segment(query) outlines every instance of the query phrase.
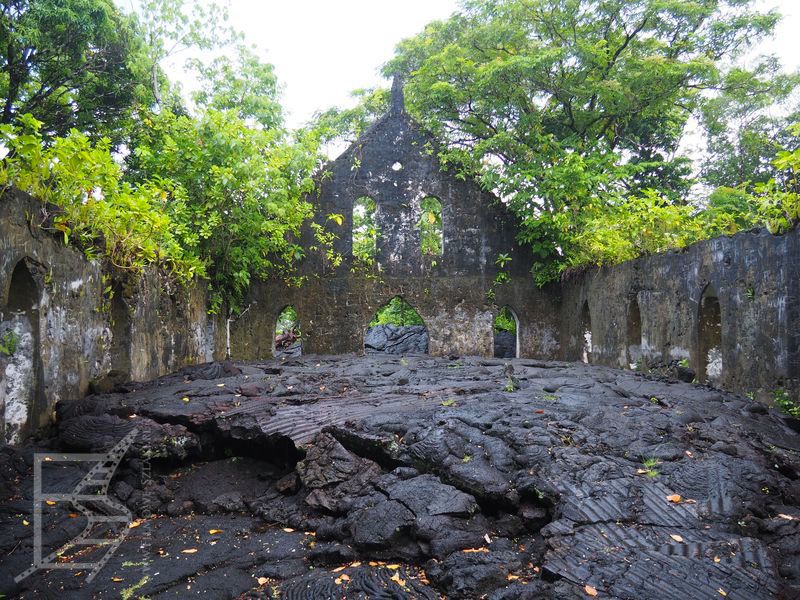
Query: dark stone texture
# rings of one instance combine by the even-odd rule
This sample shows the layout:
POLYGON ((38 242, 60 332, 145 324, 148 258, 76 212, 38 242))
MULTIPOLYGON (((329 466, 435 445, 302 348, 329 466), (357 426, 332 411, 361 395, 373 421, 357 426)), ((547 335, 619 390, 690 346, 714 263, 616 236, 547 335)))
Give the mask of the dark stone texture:
POLYGON ((507 331, 494 332, 494 357, 499 358, 516 358, 516 335, 507 331))
MULTIPOLYGON (((169 376, 135 391, 85 398, 58 426, 60 439, 89 448, 107 447, 140 419, 154 443, 148 455, 135 443, 116 474, 111 491, 141 519, 93 583, 73 572, 41 571, 17 585, 10 578, 30 565, 31 469, 32 448, 0 448, 0 594, 27 599, 55 593, 76 598, 112 597, 149 575, 138 594, 156 598, 195 592, 209 597, 354 598, 585 598, 584 585, 593 585, 601 596, 631 600, 720 597, 772 600, 795 597, 800 589, 800 438, 781 415, 746 398, 701 386, 605 367, 514 359, 385 357, 316 357, 243 365, 239 374, 211 380, 169 376), (156 434, 171 429, 196 437, 203 445, 181 460, 156 434), (244 384, 287 392, 279 397, 244 397, 235 393, 244 384), (511 372, 520 389, 504 391, 511 372)), ((82 530, 67 504, 46 507, 45 543, 56 548, 82 530)), ((54 473, 58 485, 73 486, 89 467, 71 465, 54 473)))
POLYGON ((576 276, 566 277, 563 284, 560 339, 564 359, 580 360, 584 341, 580 313, 587 302, 591 319, 592 342, 591 363, 626 367, 641 355, 645 366, 670 371, 672 376, 685 381, 706 376, 701 366, 700 317, 701 298, 712 294, 719 299, 721 323, 721 350, 722 373, 714 382, 718 387, 743 392, 754 392, 760 400, 769 402, 772 391, 780 387, 788 388, 796 398, 800 384, 800 331, 793 325, 799 317, 800 278, 797 274, 800 234, 797 230, 779 236, 758 229, 731 236, 725 236, 694 244, 683 250, 645 257, 608 268, 590 269, 576 276), (630 340, 629 315, 639 307, 641 339, 630 340), (677 365, 680 360, 688 362, 688 368, 677 365))
POLYGON ((428 334, 424 326, 397 326, 389 324, 373 326, 367 329, 364 339, 365 352, 369 353, 373 352, 395 354, 425 354, 428 350, 428 334))

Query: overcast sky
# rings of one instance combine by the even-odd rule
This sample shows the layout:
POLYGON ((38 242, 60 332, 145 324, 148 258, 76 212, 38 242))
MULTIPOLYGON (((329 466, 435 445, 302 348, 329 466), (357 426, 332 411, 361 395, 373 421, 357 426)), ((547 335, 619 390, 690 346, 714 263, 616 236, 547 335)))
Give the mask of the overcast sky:
POLYGON ((283 103, 288 113, 289 126, 296 126, 308 120, 316 110, 346 104, 353 89, 384 84, 379 74, 379 67, 392 57, 395 45, 402 39, 421 31, 425 24, 436 19, 446 19, 457 7, 457 0, 231 0, 232 25, 245 32, 248 41, 258 45, 267 61, 275 65, 277 76, 284 86, 283 103))
MULTIPOLYGON (((378 72, 381 65, 392 57, 395 45, 401 40, 422 30, 425 24, 435 19, 446 19, 458 6, 457 0, 232 0, 232 16, 234 26, 244 31, 248 40, 259 45, 266 59, 275 65, 278 77, 284 86, 283 103, 289 113, 289 124, 295 126, 304 122, 317 110, 348 103, 349 92, 356 88, 380 85, 384 83, 378 72)), ((800 0, 763 1, 762 6, 777 7, 785 17, 774 43, 774 49, 786 62, 797 68, 800 57, 800 0)))
MULTIPOLYGON (((293 127, 303 124, 317 111, 335 105, 351 105, 349 94, 353 89, 387 84, 379 74, 380 66, 393 56, 394 47, 399 41, 420 31, 429 21, 447 18, 458 6, 457 0, 231 0, 232 25, 245 33, 248 42, 257 44, 263 59, 275 65, 276 72, 283 87, 282 103, 288 114, 288 124, 293 127)), ((759 5, 764 8, 777 7, 785 17, 768 49, 781 55, 785 64, 793 68, 800 66, 800 0, 760 0, 759 5)), ((184 79, 176 65, 170 69, 173 78, 184 79)))

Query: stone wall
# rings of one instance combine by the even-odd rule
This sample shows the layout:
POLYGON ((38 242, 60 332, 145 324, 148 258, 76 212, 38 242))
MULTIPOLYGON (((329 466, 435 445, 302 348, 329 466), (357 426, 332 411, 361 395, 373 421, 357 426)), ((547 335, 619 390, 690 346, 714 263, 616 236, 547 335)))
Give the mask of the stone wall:
POLYGON ((251 290, 249 311, 231 324, 231 355, 234 359, 251 360, 272 357, 275 327, 279 313, 289 304, 297 309, 303 340, 303 352, 313 354, 363 353, 364 337, 369 323, 379 308, 395 296, 401 296, 416 309, 428 329, 430 354, 493 356, 493 321, 500 305, 510 305, 520 320, 520 356, 556 359, 559 355, 558 335, 559 312, 552 290, 540 290, 529 281, 521 279, 499 287, 496 304, 488 303, 486 295, 493 282, 491 277, 369 278, 355 276, 314 280, 299 288, 288 287, 278 282, 255 284, 251 290))
POLYGON ((12 189, 0 197, 0 343, 4 339, 15 348, 12 354, 0 352, 0 430, 3 442, 14 442, 37 427, 47 423, 56 402, 83 397, 94 386, 107 388, 119 381, 152 379, 194 362, 204 362, 210 358, 215 327, 209 325, 206 315, 206 298, 201 286, 189 291, 172 290, 153 273, 131 281, 118 273, 105 273, 99 263, 87 260, 81 252, 64 245, 63 240, 30 223, 44 221, 53 208, 12 189), (108 286, 114 290, 113 300, 104 291, 108 286))
POLYGON ((796 394, 799 386, 798 267, 800 231, 775 237, 762 229, 697 243, 683 250, 637 259, 614 267, 592 269, 564 283, 562 290, 561 339, 564 359, 579 360, 586 351, 590 362, 617 367, 629 367, 636 364, 662 364, 676 361, 693 369, 698 381, 707 381, 731 390, 761 394, 765 397, 778 388, 786 388, 796 394), (586 310, 588 306, 591 348, 586 348, 586 310))
POLYGON ((288 304, 297 310, 304 354, 363 353, 365 332, 378 309, 398 295, 414 307, 426 325, 430 355, 494 355, 493 320, 504 305, 510 308, 518 326, 515 354, 527 358, 579 360, 622 368, 665 366, 693 371, 697 380, 766 397, 783 387, 797 396, 800 383, 798 279, 798 231, 780 237, 757 231, 706 241, 683 250, 571 275, 561 284, 537 289, 528 271, 533 257, 516 243, 514 227, 498 201, 474 183, 441 171, 433 141, 420 131, 404 110, 401 87, 396 85, 390 111, 323 172, 314 202, 316 225, 334 236, 332 251, 343 258, 338 265, 324 249, 315 249, 314 226, 305 227, 301 241, 309 253, 299 270, 300 287, 278 281, 254 282, 243 313, 234 319, 209 319, 204 286, 178 291, 152 272, 136 278, 106 271, 28 220, 46 220, 47 206, 13 190, 0 198, 0 345, 14 341, 14 352, 0 352, 0 427, 4 441, 13 441, 47 421, 56 401, 82 397, 90 388, 107 389, 126 380, 149 380, 187 365, 225 357, 251 361, 273 357, 277 317, 288 304), (358 264, 352 252, 353 204, 360 197, 370 197, 376 204, 377 251, 373 265, 358 264), (430 196, 442 203, 443 255, 424 255, 420 246, 421 202, 430 196), (509 280, 498 285, 499 275, 509 280))
MULTIPOLYGON (((528 272, 532 259, 528 251, 516 244, 513 225, 496 198, 482 190, 476 183, 441 171, 432 139, 423 133, 405 112, 401 85, 394 85, 391 108, 359 140, 323 170, 318 194, 308 199, 314 204, 317 224, 336 236, 332 251, 344 258, 339 266, 333 264, 325 252, 311 252, 300 269, 307 282, 301 288, 289 288, 278 281, 254 284, 249 299, 251 309, 231 325, 231 355, 238 359, 271 358, 276 319, 284 306, 292 304, 299 313, 304 352, 334 354, 363 351, 366 328, 378 309, 395 296, 401 296, 418 311, 428 329, 430 355, 493 355, 493 320, 501 305, 509 304, 520 321, 520 355, 556 358, 559 353, 557 292, 535 288, 528 272), (359 265, 352 254, 353 204, 360 197, 368 197, 376 203, 377 253, 374 266, 359 265), (420 240, 421 201, 428 196, 438 199, 442 208, 443 250, 442 256, 423 256, 420 240), (493 285, 500 267, 495 263, 502 254, 512 258, 502 269, 511 276, 511 282, 500 286, 493 285), (328 215, 342 215, 340 225, 328 215), (490 291, 497 293, 494 301, 488 300, 490 291)), ((318 245, 309 227, 303 234, 304 248, 318 245)))
MULTIPOLYGON (((545 359, 562 358, 624 368, 664 368, 680 375, 734 390, 759 394, 766 400, 773 391, 783 387, 796 395, 800 384, 798 353, 798 232, 776 237, 762 230, 701 242, 684 250, 644 258, 609 268, 591 269, 569 276, 564 283, 540 290, 534 286, 528 271, 532 258, 515 244, 514 231, 498 202, 472 182, 441 172, 432 140, 422 133, 404 111, 401 88, 394 86, 391 110, 327 168, 314 201, 318 224, 337 235, 333 249, 344 258, 337 267, 324 252, 311 253, 301 269, 307 283, 294 289, 277 282, 257 283, 251 291, 249 312, 230 326, 230 345, 233 358, 252 359, 271 357, 276 318, 287 304, 298 310, 305 353, 362 353, 364 334, 377 309, 397 294, 415 307, 428 329, 430 354, 493 356, 492 322, 500 307, 509 306, 518 322, 518 356, 545 359), (364 195, 375 201, 378 235, 376 264, 368 270, 354 261, 352 249, 353 204, 364 195), (445 252, 433 262, 420 252, 420 201, 430 195, 441 201, 445 252), (512 258, 506 269, 511 281, 496 287, 497 258, 503 254, 512 258), (344 218, 339 226, 327 216, 338 214, 344 218)), ((303 240, 307 248, 315 243, 308 229, 303 240)))

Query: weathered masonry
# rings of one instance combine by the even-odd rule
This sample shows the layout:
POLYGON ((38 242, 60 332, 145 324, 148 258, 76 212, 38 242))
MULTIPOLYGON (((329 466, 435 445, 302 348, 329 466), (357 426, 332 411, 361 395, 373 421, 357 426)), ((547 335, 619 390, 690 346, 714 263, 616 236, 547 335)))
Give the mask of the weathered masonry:
POLYGON ((695 371, 697 380, 736 391, 768 393, 780 388, 797 390, 800 385, 800 317, 798 259, 800 255, 800 235, 797 231, 775 237, 762 229, 700 242, 680 251, 645 257, 610 268, 595 269, 562 284, 561 327, 562 357, 576 361, 588 352, 590 362, 626 368, 640 361, 681 361, 695 371))
POLYGON ((217 328, 207 317, 203 286, 187 290, 171 290, 153 273, 131 279, 104 272, 98 263, 87 260, 84 255, 31 223, 45 219, 55 209, 12 189, 0 199, 0 342, 6 350, 0 349, 0 428, 3 442, 14 442, 37 427, 47 423, 56 402, 83 397, 90 389, 109 389, 115 382, 148 380, 173 371, 187 364, 211 360, 217 328))
MULTIPOLYGON (((207 316, 204 286, 172 291, 153 272, 137 279, 109 272, 33 224, 48 217, 48 208, 21 193, 9 190, 0 200, 0 424, 3 442, 14 442, 48 420, 57 401, 82 397, 91 389, 109 389, 115 382, 148 380, 189 364, 225 357, 246 360, 270 358, 276 353, 275 335, 280 315, 292 314, 301 337, 285 337, 287 350, 315 354, 362 353, 369 324, 380 306, 399 296, 417 312, 425 326, 427 351, 433 355, 474 355, 490 357, 495 354, 494 318, 503 310, 515 320, 516 336, 506 342, 505 356, 583 361, 630 369, 646 363, 675 363, 694 371, 696 380, 743 392, 769 393, 783 387, 796 397, 800 386, 799 231, 780 236, 754 231, 699 243, 681 251, 641 258, 615 267, 588 270, 557 285, 537 289, 528 272, 532 257, 516 244, 514 227, 499 202, 476 184, 441 171, 431 139, 418 128, 404 110, 401 87, 395 85, 390 111, 324 171, 314 201, 317 223, 336 235, 332 250, 344 258, 337 266, 324 251, 310 251, 300 268, 303 285, 291 288, 280 281, 254 282, 244 314, 232 321, 207 316)), ((317 245, 309 226, 302 239, 307 248, 317 245)))
MULTIPOLYGON (((365 332, 377 309, 399 295, 420 314, 429 335, 429 353, 493 356, 493 321, 500 307, 508 305, 520 321, 517 336, 520 355, 556 359, 559 355, 559 327, 558 288, 538 289, 528 274, 531 256, 516 245, 513 226, 497 200, 474 183, 441 171, 430 138, 421 132, 405 111, 401 86, 395 83, 390 111, 370 128, 361 138, 324 170, 318 195, 312 198, 318 223, 337 235, 333 250, 345 258, 337 268, 321 252, 310 255, 301 269, 307 280, 301 288, 290 288, 278 281, 255 284, 250 292, 250 310, 231 326, 232 358, 249 359, 273 356, 272 336, 278 316, 287 305, 295 306, 303 336, 303 352, 317 354, 363 352, 365 332), (367 211, 375 231, 373 264, 362 264, 353 253, 354 223, 367 211), (428 220, 425 215, 440 212, 441 240, 424 248, 421 233, 428 220), (510 282, 495 286, 495 280, 501 271, 510 276, 510 282), (496 263, 502 255, 511 258, 502 267, 496 263), (342 215, 340 226, 327 215, 342 215), (495 290, 496 298, 490 301, 490 290, 495 290)), ((303 240, 307 248, 316 244, 309 228, 303 240)), ((357 235, 356 243, 370 243, 357 235)))

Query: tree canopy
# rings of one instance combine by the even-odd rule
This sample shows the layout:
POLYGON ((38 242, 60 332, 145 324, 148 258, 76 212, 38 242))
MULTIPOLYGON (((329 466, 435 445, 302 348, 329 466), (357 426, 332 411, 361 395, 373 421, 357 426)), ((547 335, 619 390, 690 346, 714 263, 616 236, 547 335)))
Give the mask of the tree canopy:
POLYGON ((110 0, 16 0, 2 4, 0 22, 1 89, 6 97, 0 140, 7 153, 0 169, 0 186, 14 185, 60 207, 62 213, 40 224, 63 233, 65 241, 79 245, 91 259, 101 259, 120 269, 137 271, 153 265, 184 284, 197 276, 205 277, 210 289, 211 309, 238 311, 253 277, 291 276, 291 268, 305 253, 297 243, 301 224, 311 216, 311 205, 302 198, 313 189, 311 175, 318 164, 316 136, 300 132, 294 136, 284 128, 278 85, 272 65, 262 62, 225 23, 225 9, 213 3, 188 3, 183 0, 140 0, 129 15, 120 13, 110 0), (197 72, 200 86, 189 102, 163 74, 162 61, 188 50, 218 50, 225 45, 228 52, 202 62, 188 53, 187 67, 197 72))
MULTIPOLYGON (((631 252, 596 252, 612 240, 586 240, 598 231, 641 232, 648 224, 628 218, 637 212, 670 222, 692 213, 683 209, 691 183, 689 159, 675 154, 689 118, 705 109, 711 118, 711 98, 748 96, 758 89, 765 99, 776 65, 769 61, 750 71, 729 66, 754 43, 771 34, 779 17, 774 12, 758 13, 748 1, 734 0, 467 0, 449 20, 429 24, 422 33, 399 44, 395 57, 384 67, 385 74, 404 76, 408 108, 441 143, 443 163, 463 175, 477 175, 488 189, 495 191, 519 219, 522 239, 540 256, 535 271, 541 282, 552 278, 566 266, 615 256, 628 259, 634 252, 663 249, 661 242, 643 246, 632 239, 624 239, 631 252)), ((794 82, 783 80, 783 91, 793 88, 794 82)), ((683 237, 691 241, 694 234, 685 230, 683 237)))
POLYGON ((7 124, 14 123, 19 115, 31 113, 42 121, 47 135, 65 135, 72 127, 89 134, 107 135, 116 140, 121 136, 133 106, 138 102, 147 102, 147 74, 143 69, 144 43, 137 34, 135 21, 119 12, 111 0, 10 0, 0 2, 0 92, 3 104, 1 122, 7 124))

